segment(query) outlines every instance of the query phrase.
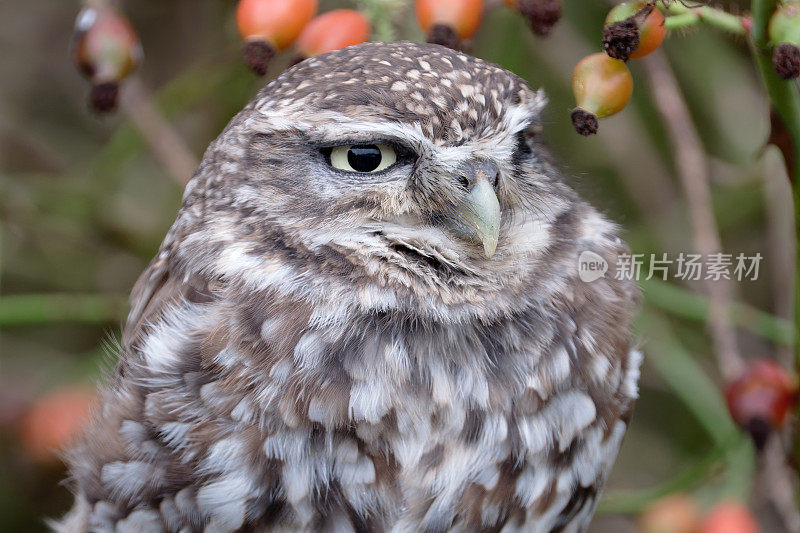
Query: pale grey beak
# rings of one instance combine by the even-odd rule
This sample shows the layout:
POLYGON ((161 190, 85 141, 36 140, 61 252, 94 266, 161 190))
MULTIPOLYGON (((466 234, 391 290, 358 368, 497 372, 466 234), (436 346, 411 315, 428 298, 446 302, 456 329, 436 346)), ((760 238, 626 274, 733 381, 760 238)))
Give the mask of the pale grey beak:
POLYGON ((460 203, 455 206, 455 219, 451 225, 452 230, 461 238, 470 242, 482 245, 487 258, 492 258, 497 248, 501 218, 500 205, 493 185, 496 181, 499 171, 494 163, 483 162, 476 165, 470 165, 465 171, 464 176, 471 185, 469 192, 460 203))
POLYGON ((501 214, 499 202, 493 188, 486 179, 480 179, 475 185, 465 199, 461 212, 464 221, 475 232, 470 236, 474 242, 482 244, 487 258, 491 258, 495 252, 498 242, 501 214))

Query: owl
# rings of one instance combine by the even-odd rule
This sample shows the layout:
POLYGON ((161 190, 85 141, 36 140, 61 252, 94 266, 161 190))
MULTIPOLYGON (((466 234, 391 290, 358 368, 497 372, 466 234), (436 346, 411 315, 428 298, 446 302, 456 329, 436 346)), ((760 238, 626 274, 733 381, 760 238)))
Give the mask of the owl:
POLYGON ((640 356, 633 348, 629 328, 639 297, 634 282, 609 275, 582 282, 577 262, 584 251, 613 268, 626 248, 615 227, 568 188, 543 143, 541 115, 546 96, 499 66, 435 45, 402 42, 362 44, 305 60, 270 82, 212 143, 186 190, 180 210, 157 255, 133 288, 131 311, 122 334, 118 363, 104 386, 88 427, 67 456, 76 505, 56 527, 61 531, 175 532, 209 531, 433 532, 472 531, 578 532, 586 529, 625 432, 637 392, 640 356))

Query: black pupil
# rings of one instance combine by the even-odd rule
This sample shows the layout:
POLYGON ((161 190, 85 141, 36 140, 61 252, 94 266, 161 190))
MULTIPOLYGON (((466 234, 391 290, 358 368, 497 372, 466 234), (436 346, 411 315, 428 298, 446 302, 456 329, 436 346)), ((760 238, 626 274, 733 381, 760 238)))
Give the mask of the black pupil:
POLYGON ((360 145, 350 147, 347 154, 348 162, 355 171, 362 172, 370 172, 375 170, 380 165, 382 157, 380 149, 374 145, 360 145))

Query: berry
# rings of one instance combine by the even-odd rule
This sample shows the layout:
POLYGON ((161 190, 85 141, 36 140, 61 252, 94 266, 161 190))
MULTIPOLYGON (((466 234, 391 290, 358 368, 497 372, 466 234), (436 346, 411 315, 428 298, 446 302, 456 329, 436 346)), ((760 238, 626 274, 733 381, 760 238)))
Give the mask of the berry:
POLYGON ((756 520, 750 510, 742 504, 737 502, 729 501, 719 503, 712 508, 703 521, 699 529, 699 533, 759 533, 760 529, 756 520))
POLYGON ((773 56, 773 65, 779 76, 785 79, 797 78, 800 74, 800 2, 786 2, 772 16, 769 26, 769 35, 772 42, 776 45, 773 56))
POLYGON ((640 516, 638 521, 640 533, 696 533, 700 520, 700 516, 696 503, 686 494, 674 494, 660 499, 649 505, 640 516))
POLYGON ((36 400, 20 421, 20 440, 23 448, 31 459, 46 465, 56 464, 59 459, 58 454, 70 443, 76 432, 83 427, 88 416, 93 394, 85 388, 77 386, 70 386, 47 394, 36 400))
POLYGON ((549 34, 562 15, 562 9, 561 0, 505 0, 508 5, 518 10, 528 22, 533 32, 541 36, 545 36, 549 34))
POLYGON ((750 433, 757 448, 762 449, 770 433, 775 429, 779 429, 785 425, 797 401, 798 389, 796 380, 786 369, 772 359, 762 358, 750 363, 741 376, 726 386, 725 396, 729 411, 735 422, 750 433))
POLYGON ((483 0, 417 0, 415 7, 416 16, 421 27, 428 35, 428 42, 439 44, 453 48, 458 48, 462 40, 471 38, 476 32, 482 19, 483 11, 483 0))
POLYGON ((369 21, 360 11, 349 9, 339 9, 321 15, 313 19, 303 30, 297 40, 296 47, 304 57, 310 57, 334 50, 362 43, 368 40, 371 32, 369 21))
POLYGON ((637 59, 650 54, 660 46, 666 35, 665 17, 652 3, 643 1, 627 1, 619 4, 610 11, 605 21, 605 27, 603 37, 603 47, 607 54, 613 58, 626 61, 630 58, 637 59))
POLYGON ((88 6, 82 9, 76 20, 71 49, 72 59, 82 74, 90 80, 93 86, 90 102, 93 108, 99 111, 109 111, 116 106, 118 91, 118 84, 140 64, 143 54, 138 36, 128 20, 118 12, 104 4, 88 6))
POLYGON ((254 72, 260 75, 266 73, 270 61, 276 52, 284 49, 292 44, 317 11, 317 0, 241 0, 237 8, 236 17, 239 33, 246 42, 244 52, 245 60, 254 72))
POLYGON ((633 87, 633 80, 630 72, 624 62, 614 59, 603 53, 597 53, 586 57, 577 64, 572 75, 572 89, 578 106, 572 113, 572 120, 577 132, 585 136, 596 133, 598 128, 597 119, 611 116, 622 110, 631 98, 633 87))

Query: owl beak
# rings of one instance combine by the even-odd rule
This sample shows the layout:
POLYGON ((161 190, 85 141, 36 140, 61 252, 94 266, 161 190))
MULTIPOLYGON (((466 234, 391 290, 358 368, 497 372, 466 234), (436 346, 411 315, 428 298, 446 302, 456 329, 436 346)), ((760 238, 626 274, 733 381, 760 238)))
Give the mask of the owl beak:
POLYGON ((458 221, 453 228, 460 237, 476 244, 482 244, 486 257, 490 258, 494 255, 498 242, 501 217, 500 205, 494 189, 485 175, 481 173, 468 194, 460 205, 456 208, 458 221))

